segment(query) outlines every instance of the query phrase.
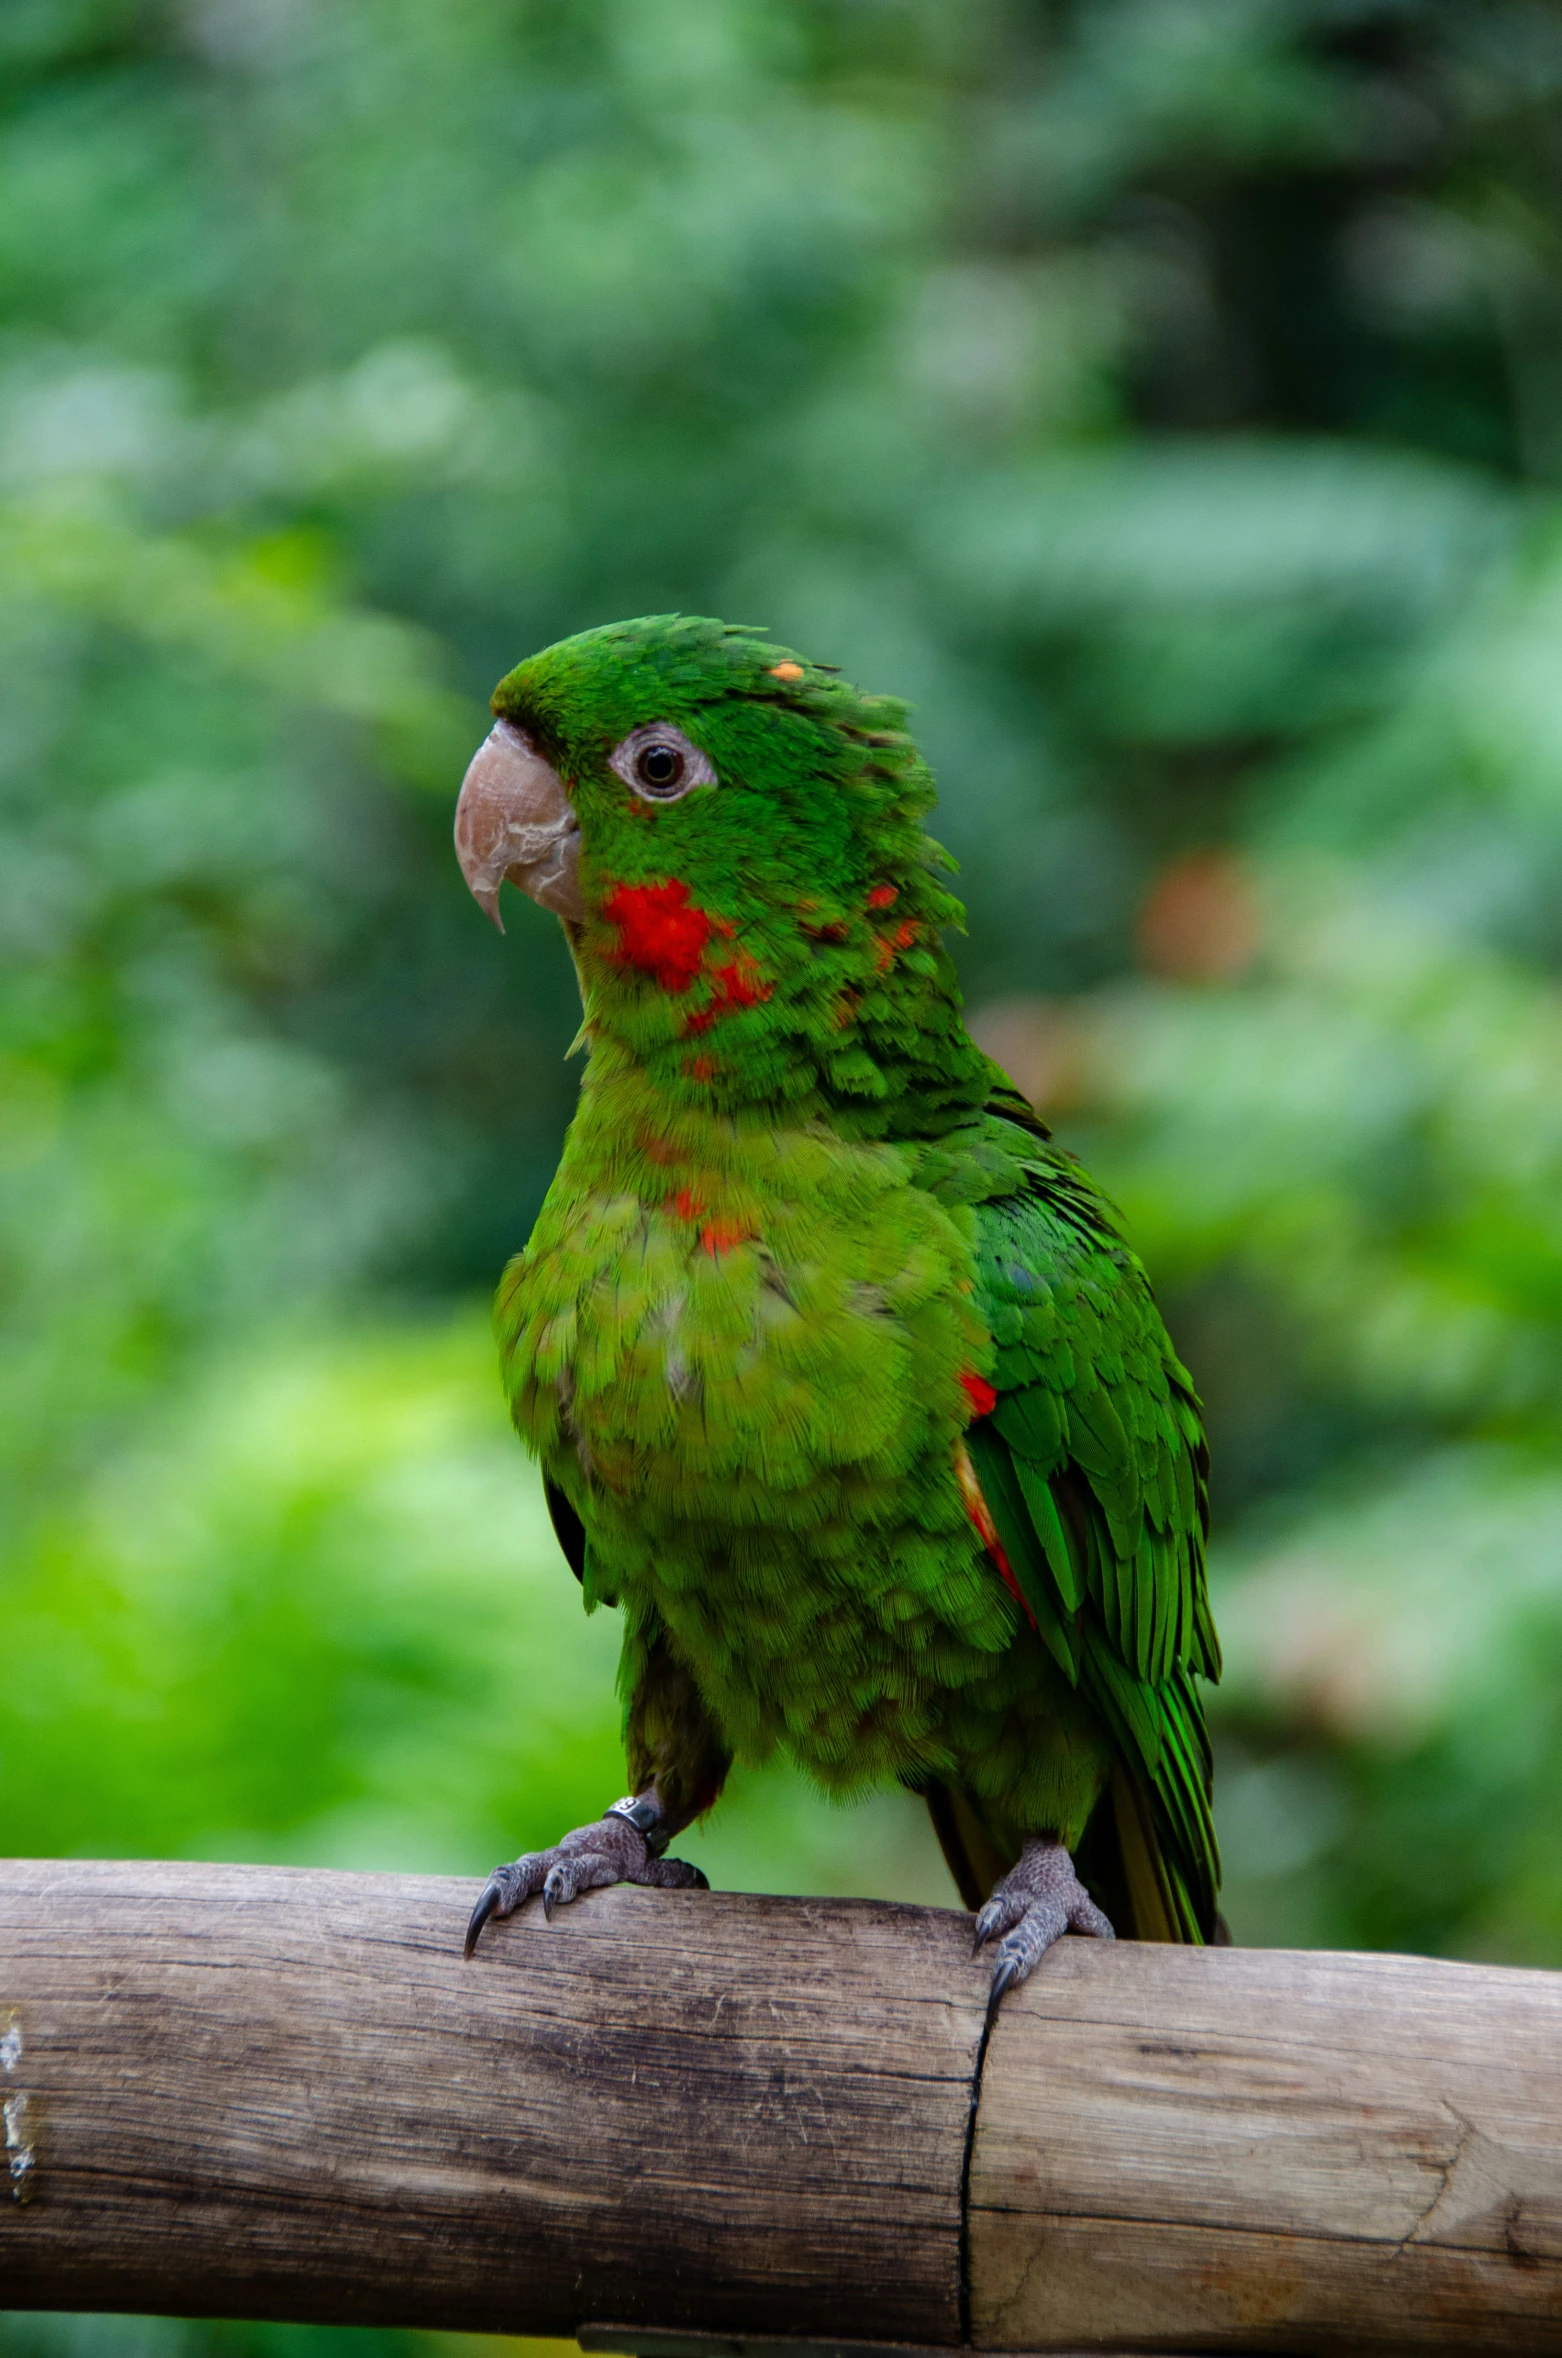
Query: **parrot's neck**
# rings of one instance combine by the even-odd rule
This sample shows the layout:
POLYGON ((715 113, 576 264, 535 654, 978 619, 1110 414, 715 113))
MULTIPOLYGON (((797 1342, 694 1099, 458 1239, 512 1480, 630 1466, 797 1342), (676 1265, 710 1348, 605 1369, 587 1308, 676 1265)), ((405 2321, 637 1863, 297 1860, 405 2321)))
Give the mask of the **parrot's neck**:
POLYGON ((675 1025, 649 1020, 645 999, 626 989, 616 973, 581 955, 575 941, 585 1015, 580 1039, 590 1052, 579 1117, 587 1123, 619 1099, 619 1083, 634 1079, 637 1097, 662 1108, 669 1123, 693 1114, 779 1129, 824 1123, 852 1141, 937 1136, 985 1104, 999 1075, 966 1030, 953 966, 941 944, 821 991, 814 970, 781 978, 760 997, 733 986, 730 995, 681 1012, 675 1025))

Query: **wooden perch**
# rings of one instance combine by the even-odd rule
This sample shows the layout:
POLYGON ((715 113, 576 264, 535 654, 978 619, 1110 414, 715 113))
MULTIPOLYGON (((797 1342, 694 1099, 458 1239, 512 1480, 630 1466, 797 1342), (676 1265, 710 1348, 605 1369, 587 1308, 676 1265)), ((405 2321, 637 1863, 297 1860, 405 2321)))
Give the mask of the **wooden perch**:
POLYGON ((593 2319, 687 2339, 698 2332, 1018 2350, 1562 2350, 1562 1977, 1400 1958, 1063 1942, 999 2013, 973 2115, 987 1974, 957 1913, 867 1904, 617 1890, 587 1897, 547 1929, 535 1909, 490 1932, 469 1966, 459 1951, 475 1884, 209 1866, 16 1862, 0 1868, 0 2080, 13 2198, 0 2201, 0 2307, 149 2310, 571 2334, 593 2319))

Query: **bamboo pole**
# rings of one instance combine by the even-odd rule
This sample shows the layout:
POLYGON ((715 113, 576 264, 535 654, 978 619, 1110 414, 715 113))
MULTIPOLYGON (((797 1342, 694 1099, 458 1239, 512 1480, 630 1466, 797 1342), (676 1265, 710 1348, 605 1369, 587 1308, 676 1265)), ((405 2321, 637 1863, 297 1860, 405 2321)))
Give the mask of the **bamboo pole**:
POLYGON ((1562 2349, 1562 1977, 1400 1958, 1063 1943, 1005 2004, 982 2057, 985 1975, 957 1913, 868 1904, 622 1890, 590 1895, 545 1927, 535 1909, 490 1932, 469 1966, 459 1952, 475 1884, 267 1869, 22 1861, 0 1866, 0 2085, 12 2197, 0 2196, 0 2305, 398 2323, 556 2335, 665 2353, 894 2342, 928 2349, 1356 2352, 1562 2349))

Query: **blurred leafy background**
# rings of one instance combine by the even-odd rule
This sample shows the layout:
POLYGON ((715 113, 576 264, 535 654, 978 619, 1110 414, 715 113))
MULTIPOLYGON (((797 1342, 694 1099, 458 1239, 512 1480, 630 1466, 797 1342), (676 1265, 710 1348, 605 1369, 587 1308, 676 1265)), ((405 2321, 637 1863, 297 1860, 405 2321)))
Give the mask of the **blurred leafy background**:
MULTIPOLYGON (((1238 1940, 1383 1945, 1562 1965, 1562 15, 1541 0, 349 0, 5 0, 0 46, 0 1795, 10 1848, 477 1870, 597 1809, 620 1782, 609 1617, 586 1624, 499 1406, 483 1300, 539 1205, 571 1103, 572 982, 552 921, 517 901, 501 942, 467 900, 448 847, 452 798, 495 677, 523 652, 598 620, 675 607, 745 619, 916 703, 971 910, 962 963, 978 1031, 1123 1201, 1210 1408, 1227 1681, 1216 1701, 1229 1914, 1238 1940)), ((782 1776, 742 1782, 692 1849, 726 1883, 953 1898, 912 1804, 840 1813, 782 1776)), ((182 2358, 430 2351, 422 2337, 12 2317, 4 2352, 182 2358)))

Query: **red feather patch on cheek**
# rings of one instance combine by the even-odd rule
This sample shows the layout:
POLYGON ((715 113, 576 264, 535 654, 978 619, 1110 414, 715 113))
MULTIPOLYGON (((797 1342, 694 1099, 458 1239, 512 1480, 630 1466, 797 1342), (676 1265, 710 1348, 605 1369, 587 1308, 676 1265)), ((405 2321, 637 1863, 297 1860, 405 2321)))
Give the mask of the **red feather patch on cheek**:
POLYGON ((677 878, 661 884, 617 885, 603 903, 603 917, 620 932, 620 945, 613 955, 616 962, 651 976, 661 988, 673 994, 691 987, 714 928, 707 912, 690 903, 687 886, 677 878))

